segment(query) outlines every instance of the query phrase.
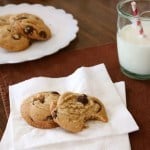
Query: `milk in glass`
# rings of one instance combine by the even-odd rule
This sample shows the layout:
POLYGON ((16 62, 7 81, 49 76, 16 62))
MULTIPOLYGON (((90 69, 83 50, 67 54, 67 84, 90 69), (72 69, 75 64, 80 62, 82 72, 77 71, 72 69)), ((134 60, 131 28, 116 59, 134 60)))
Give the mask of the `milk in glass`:
POLYGON ((145 35, 145 37, 140 36, 138 30, 138 28, 133 24, 126 25, 121 29, 118 31, 117 35, 117 39, 118 55, 119 61, 122 68, 132 73, 138 74, 141 75, 150 75, 150 21, 149 21, 142 22, 143 27, 145 35))

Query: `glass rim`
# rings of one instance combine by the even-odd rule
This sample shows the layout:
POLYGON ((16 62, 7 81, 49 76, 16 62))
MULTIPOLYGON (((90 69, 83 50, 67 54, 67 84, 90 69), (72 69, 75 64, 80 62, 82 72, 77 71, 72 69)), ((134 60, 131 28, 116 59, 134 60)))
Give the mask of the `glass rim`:
MULTIPOLYGON (((149 11, 145 11, 140 14, 140 16, 135 16, 133 16, 133 15, 126 12, 122 10, 122 5, 129 2, 132 2, 134 0, 120 0, 117 4, 117 6, 116 6, 118 14, 121 15, 121 16, 126 18, 130 20, 137 19, 140 17, 141 20, 150 21, 150 17, 142 17, 141 14, 142 16, 145 12, 149 12, 150 14, 150 9, 149 11)), ((150 2, 149 0, 143 0, 149 2, 150 2)))

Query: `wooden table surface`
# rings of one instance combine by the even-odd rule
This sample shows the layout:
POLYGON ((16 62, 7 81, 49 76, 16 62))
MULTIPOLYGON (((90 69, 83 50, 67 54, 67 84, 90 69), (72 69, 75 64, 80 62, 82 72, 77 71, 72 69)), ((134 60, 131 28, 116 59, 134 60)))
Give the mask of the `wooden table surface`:
MULTIPOLYGON (((76 39, 70 43, 70 45, 63 49, 66 51, 78 50, 79 49, 101 45, 109 43, 116 42, 116 23, 117 19, 116 4, 118 0, 25 0, 0 0, 0 4, 1 6, 6 5, 11 3, 15 4, 26 3, 34 4, 36 3, 46 5, 51 5, 57 8, 63 9, 67 12, 73 14, 73 15, 78 21, 79 28, 79 32, 76 39)), ((0 101, 0 139, 2 135, 6 124, 7 119, 6 118, 1 100, 0 101)))

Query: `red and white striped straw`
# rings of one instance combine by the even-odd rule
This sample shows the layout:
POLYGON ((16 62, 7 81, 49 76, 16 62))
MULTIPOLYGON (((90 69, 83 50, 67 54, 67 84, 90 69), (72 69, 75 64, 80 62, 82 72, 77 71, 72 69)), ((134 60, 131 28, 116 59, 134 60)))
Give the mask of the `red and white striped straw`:
POLYGON ((139 12, 137 8, 136 2, 134 1, 132 1, 131 4, 133 16, 137 17, 136 24, 138 28, 139 26, 139 34, 142 36, 144 36, 144 32, 143 27, 141 23, 141 21, 139 17, 139 12))

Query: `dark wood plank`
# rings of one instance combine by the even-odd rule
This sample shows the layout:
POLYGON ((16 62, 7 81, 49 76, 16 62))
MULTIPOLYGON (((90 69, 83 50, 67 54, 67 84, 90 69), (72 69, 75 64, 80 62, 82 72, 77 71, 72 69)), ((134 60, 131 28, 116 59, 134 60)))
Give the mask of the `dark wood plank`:
POLYGON ((5 113, 3 104, 1 98, 0 100, 0 139, 1 139, 3 132, 6 126, 7 121, 6 114, 5 113))

